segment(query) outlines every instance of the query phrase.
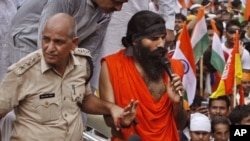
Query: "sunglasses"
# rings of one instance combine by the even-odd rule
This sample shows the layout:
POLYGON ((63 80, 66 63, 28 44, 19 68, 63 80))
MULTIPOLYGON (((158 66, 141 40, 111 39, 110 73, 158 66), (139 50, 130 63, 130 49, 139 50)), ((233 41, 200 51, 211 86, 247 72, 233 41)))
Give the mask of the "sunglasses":
POLYGON ((238 33, 240 33, 240 29, 231 29, 227 29, 227 32, 231 34, 235 34, 237 30, 238 30, 238 33))

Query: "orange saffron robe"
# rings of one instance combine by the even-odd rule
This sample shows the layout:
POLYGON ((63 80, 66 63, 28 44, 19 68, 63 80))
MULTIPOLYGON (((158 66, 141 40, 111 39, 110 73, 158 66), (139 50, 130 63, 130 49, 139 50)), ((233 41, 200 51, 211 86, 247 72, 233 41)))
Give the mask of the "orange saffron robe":
MULTIPOLYGON (((135 126, 131 126, 130 128, 122 128, 121 130, 125 140, 132 134, 136 134, 140 136, 143 141, 179 141, 179 138, 173 112, 173 106, 171 101, 167 93, 163 94, 160 100, 158 103, 150 93, 144 81, 137 70, 134 64, 131 56, 125 56, 125 50, 122 50, 117 53, 104 58, 108 66, 109 74, 115 97, 116 104, 120 105, 121 107, 125 107, 129 103, 131 99, 139 100, 139 104, 136 117, 139 123, 135 126)), ((183 74, 183 66, 181 62, 177 60, 170 59, 173 72, 179 74, 182 78, 183 74)), ((166 73, 164 80, 167 86, 168 78, 166 73)), ((117 141, 121 140, 113 137, 112 140, 117 141)))

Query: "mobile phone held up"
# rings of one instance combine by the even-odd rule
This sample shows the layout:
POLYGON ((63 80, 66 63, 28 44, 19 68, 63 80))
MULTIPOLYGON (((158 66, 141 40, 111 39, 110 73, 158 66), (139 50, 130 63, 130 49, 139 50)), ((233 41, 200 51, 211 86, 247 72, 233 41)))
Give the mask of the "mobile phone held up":
POLYGON ((208 109, 208 101, 201 101, 201 106, 207 107, 208 109))

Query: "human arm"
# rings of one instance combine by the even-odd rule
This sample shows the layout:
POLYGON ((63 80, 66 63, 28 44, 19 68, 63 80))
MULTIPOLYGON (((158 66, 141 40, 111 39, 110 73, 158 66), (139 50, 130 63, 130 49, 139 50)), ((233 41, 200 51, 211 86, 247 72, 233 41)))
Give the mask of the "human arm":
POLYGON ((187 26, 188 30, 193 30, 197 22, 197 17, 194 18, 194 19, 189 22, 188 22, 187 26))
POLYGON ((180 97, 179 92, 180 91, 183 95, 184 91, 184 88, 182 84, 181 79, 177 74, 172 74, 173 79, 172 79, 171 83, 170 80, 167 86, 167 92, 169 97, 172 101, 173 105, 173 111, 175 120, 178 130, 181 130, 185 128, 185 126, 187 119, 187 113, 183 106, 183 97, 180 97))
POLYGON ((173 41, 175 37, 174 33, 175 19, 175 12, 174 10, 176 6, 176 0, 158 0, 159 11, 158 12, 164 19, 166 22, 165 24, 167 32, 166 41, 167 43, 173 41))
POLYGON ((16 76, 16 75, 13 71, 9 71, 11 72, 8 72, 2 81, 0 85, 0 119, 1 119, 10 111, 15 107, 18 105, 20 99, 22 99, 21 88, 22 90, 22 82, 21 84, 22 79, 21 78, 16 76))
MULTIPOLYGON (((100 98, 106 101, 108 101, 112 103, 115 103, 115 100, 113 88, 111 84, 111 82, 109 76, 107 65, 105 61, 103 61, 101 67, 101 71, 99 85, 100 98)), ((130 124, 134 121, 136 114, 136 110, 138 105, 138 101, 134 101, 132 100, 126 108, 129 112, 126 116, 121 119, 121 125, 123 126, 127 126, 132 125, 130 124), (132 106, 129 106, 130 105, 132 106)), ((114 127, 113 120, 110 116, 104 116, 105 121, 108 126, 113 127, 114 127)))
POLYGON ((205 106, 200 106, 196 108, 194 112, 202 113, 203 114, 207 116, 208 116, 209 112, 208 114, 208 108, 205 106))
MULTIPOLYGON (((123 108, 120 107, 112 103, 105 101, 101 100, 93 94, 90 94, 85 97, 84 98, 82 104, 82 111, 89 114, 96 114, 111 115, 115 120, 113 121, 117 121, 122 115, 124 111, 123 108)), ((118 122, 115 122, 114 125, 117 126, 116 123, 118 122)))

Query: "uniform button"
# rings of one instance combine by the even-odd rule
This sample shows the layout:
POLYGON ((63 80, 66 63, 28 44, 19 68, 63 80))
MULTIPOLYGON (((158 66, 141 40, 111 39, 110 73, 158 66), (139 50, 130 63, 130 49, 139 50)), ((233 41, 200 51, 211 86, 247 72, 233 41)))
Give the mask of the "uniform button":
POLYGON ((67 117, 67 114, 63 115, 66 117, 67 117))
POLYGON ((45 105, 48 105, 49 104, 47 100, 45 103, 45 105))
POLYGON ((64 97, 64 100, 66 100, 66 97, 64 97))

